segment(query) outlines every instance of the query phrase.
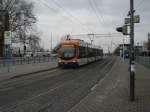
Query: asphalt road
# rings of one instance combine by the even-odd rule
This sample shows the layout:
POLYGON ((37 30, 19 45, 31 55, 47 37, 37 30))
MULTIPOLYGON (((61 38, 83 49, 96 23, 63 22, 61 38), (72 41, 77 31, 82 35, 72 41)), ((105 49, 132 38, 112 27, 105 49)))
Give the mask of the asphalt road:
POLYGON ((103 60, 93 63, 87 65, 76 69, 59 69, 59 68, 49 71, 45 72, 17 78, 11 79, 7 81, 3 82, 0 83, 0 112, 66 112, 69 110, 88 94, 93 88, 96 83, 102 78, 106 75, 106 74, 111 68, 115 60, 115 58, 110 58, 110 57, 103 60))

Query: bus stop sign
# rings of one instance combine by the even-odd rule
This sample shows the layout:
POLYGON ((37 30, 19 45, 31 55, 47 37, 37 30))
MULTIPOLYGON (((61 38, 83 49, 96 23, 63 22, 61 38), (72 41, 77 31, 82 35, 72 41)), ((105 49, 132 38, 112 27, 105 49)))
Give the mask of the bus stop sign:
POLYGON ((4 34, 4 44, 6 45, 10 45, 11 43, 11 31, 5 31, 4 34))

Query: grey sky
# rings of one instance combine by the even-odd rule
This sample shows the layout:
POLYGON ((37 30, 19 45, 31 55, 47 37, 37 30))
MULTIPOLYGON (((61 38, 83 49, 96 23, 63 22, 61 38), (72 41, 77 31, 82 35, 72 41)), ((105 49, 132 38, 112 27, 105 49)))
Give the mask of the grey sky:
MULTIPOLYGON (((37 27, 42 33, 43 46, 46 48, 50 48, 51 38, 50 40, 51 35, 51 31, 53 35, 53 46, 57 44, 61 37, 62 36, 68 33, 74 34, 95 33, 101 34, 108 33, 118 33, 115 31, 116 27, 123 25, 124 21, 124 19, 126 16, 129 10, 129 0, 27 0, 34 2, 35 6, 35 8, 34 12, 38 18, 37 27)), ((136 13, 134 14, 139 14, 141 18, 141 22, 140 23, 135 25, 135 42, 148 40, 147 39, 147 35, 149 31, 150 33, 150 12, 149 14, 150 6, 150 0, 135 0, 135 7, 136 13)), ((118 44, 118 43, 122 42, 122 38, 114 37, 105 37, 97 39, 99 38, 94 39, 94 43, 98 45, 101 45, 106 50, 108 50, 108 44, 109 46, 109 47, 113 47, 115 46, 110 46, 111 44, 112 43, 118 44)), ((84 40, 89 41, 89 38, 84 40)), ((126 38, 126 42, 128 41, 126 38)))

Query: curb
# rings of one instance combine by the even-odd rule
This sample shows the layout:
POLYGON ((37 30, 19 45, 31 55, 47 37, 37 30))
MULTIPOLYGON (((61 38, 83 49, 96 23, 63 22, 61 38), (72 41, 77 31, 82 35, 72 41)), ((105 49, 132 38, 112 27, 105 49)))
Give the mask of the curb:
POLYGON ((13 79, 22 77, 32 75, 38 73, 44 72, 52 70, 59 68, 57 67, 58 66, 47 69, 37 71, 23 74, 20 74, 9 78, 9 79, 13 79))

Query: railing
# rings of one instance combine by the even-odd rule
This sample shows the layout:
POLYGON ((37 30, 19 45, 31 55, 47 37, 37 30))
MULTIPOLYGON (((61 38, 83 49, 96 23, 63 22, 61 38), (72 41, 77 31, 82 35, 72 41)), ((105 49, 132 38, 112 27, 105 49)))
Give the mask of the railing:
POLYGON ((0 68, 3 67, 13 66, 17 65, 30 64, 38 63, 49 62, 56 62, 56 57, 18 57, 4 58, 1 57, 0 60, 0 68))
POLYGON ((141 64, 150 66, 150 57, 140 56, 136 56, 136 62, 137 62, 141 64))

